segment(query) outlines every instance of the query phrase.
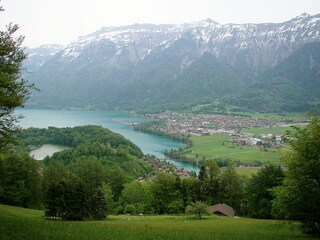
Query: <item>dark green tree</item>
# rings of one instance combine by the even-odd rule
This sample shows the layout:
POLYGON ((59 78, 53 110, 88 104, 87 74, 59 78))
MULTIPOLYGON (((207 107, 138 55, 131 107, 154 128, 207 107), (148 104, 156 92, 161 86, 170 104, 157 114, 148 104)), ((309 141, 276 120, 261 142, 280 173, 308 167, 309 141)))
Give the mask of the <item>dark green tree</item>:
POLYGON ((198 179, 194 177, 189 177, 191 178, 185 178, 181 179, 181 185, 180 190, 183 202, 184 208, 191 203, 196 201, 197 197, 198 189, 198 179))
POLYGON ((309 125, 305 128, 295 128, 295 132, 288 138, 293 151, 289 152, 284 159, 287 169, 284 181, 284 185, 276 188, 275 193, 276 197, 273 203, 273 215, 279 218, 299 220, 301 223, 302 230, 306 233, 313 236, 320 236, 320 168, 320 116, 313 116, 309 125))
MULTIPOLYGON (((24 37, 20 36, 15 38, 14 35, 18 29, 18 25, 10 23, 5 31, 0 31, 0 151, 4 151, 11 144, 15 142, 13 135, 13 131, 17 128, 15 124, 20 117, 13 114, 14 109, 18 107, 22 107, 29 96, 30 91, 33 86, 29 85, 26 81, 21 78, 22 64, 23 60, 25 60, 27 56, 24 52, 22 47, 21 47, 24 37)), ((4 11, 2 7, 0 7, 0 11, 4 11)))
POLYGON ((100 186, 96 188, 95 189, 91 199, 90 214, 93 218, 98 219, 104 219, 106 216, 108 208, 107 198, 106 198, 105 194, 100 186))
POLYGON ((176 184, 175 177, 169 174, 164 173, 159 171, 153 181, 151 188, 152 193, 154 202, 153 204, 155 209, 155 212, 160 214, 167 213, 177 213, 183 210, 183 202, 181 198, 181 195, 179 191, 176 187, 176 184))
POLYGON ((60 162, 56 161, 52 161, 49 165, 44 168, 43 175, 43 192, 46 193, 52 183, 57 183, 63 179, 65 179, 69 178, 70 174, 70 172, 68 172, 65 166, 60 162))
POLYGON ((46 209, 45 213, 47 217, 51 217, 72 220, 80 220, 88 218, 101 219, 106 218, 107 206, 107 199, 103 187, 103 179, 104 177, 102 164, 92 159, 90 160, 80 160, 76 162, 67 169, 64 165, 59 162, 51 162, 44 172, 45 190, 44 204, 46 209))
POLYGON ((89 218, 89 206, 88 199, 87 195, 85 191, 85 185, 82 180, 76 179, 76 181, 72 181, 72 182, 68 184, 68 192, 66 192, 66 197, 67 213, 68 211, 66 218, 70 220, 81 220, 85 218, 89 218))
POLYGON ((207 198, 208 192, 207 183, 206 185, 207 176, 207 172, 205 164, 202 164, 200 168, 200 170, 198 176, 198 196, 197 198, 202 201, 205 201, 207 198))
POLYGON ((30 157, 27 153, 23 154, 15 153, 10 151, 5 154, 0 154, 0 202, 6 204, 13 205, 30 208, 40 208, 42 200, 42 194, 41 177, 39 173, 40 168, 38 162, 30 157))
POLYGON ((241 185, 241 179, 239 175, 235 170, 234 166, 230 163, 223 172, 222 170, 221 177, 221 189, 219 192, 219 201, 227 204, 231 206, 235 209, 236 212, 240 212, 240 209, 243 197, 243 188, 241 185))
POLYGON ((125 174, 125 173, 118 165, 114 165, 111 170, 110 169, 107 173, 107 181, 111 187, 114 197, 114 201, 118 201, 122 191, 124 187, 124 184, 129 182, 131 180, 125 174))
POLYGON ((272 201, 274 198, 272 191, 274 187, 282 185, 282 183, 284 176, 283 169, 279 166, 271 165, 267 165, 252 176, 249 182, 247 189, 248 208, 248 212, 249 216, 257 218, 272 218, 271 211, 272 201))
POLYGON ((68 216, 68 207, 67 203, 68 193, 68 186, 67 182, 63 179, 59 180, 60 181, 50 183, 44 197, 44 203, 46 210, 45 209, 45 214, 47 217, 51 217, 55 218, 64 219, 68 216))
POLYGON ((218 194, 220 190, 220 170, 216 163, 213 161, 207 161, 201 166, 200 171, 198 176, 199 182, 198 180, 199 185, 198 192, 198 200, 207 202, 209 204, 216 203, 218 200, 218 194))
POLYGON ((221 186, 220 180, 221 178, 220 174, 220 170, 216 163, 213 161, 207 161, 206 166, 207 164, 207 169, 208 177, 206 183, 207 181, 207 185, 209 197, 207 201, 211 204, 216 203, 219 201, 219 194, 221 186))
POLYGON ((129 205, 133 205, 138 213, 147 213, 152 211, 151 207, 152 197, 151 193, 146 183, 142 183, 137 181, 133 181, 124 185, 124 188, 121 194, 121 201, 125 207, 129 205))

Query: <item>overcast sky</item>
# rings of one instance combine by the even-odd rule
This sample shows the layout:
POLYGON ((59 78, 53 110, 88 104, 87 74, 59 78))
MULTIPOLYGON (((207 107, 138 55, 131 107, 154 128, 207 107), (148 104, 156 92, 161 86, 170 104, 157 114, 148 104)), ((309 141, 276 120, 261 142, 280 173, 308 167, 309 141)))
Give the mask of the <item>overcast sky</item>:
POLYGON ((65 45, 78 38, 79 36, 88 34, 97 30, 104 26, 114 26, 127 25, 135 23, 175 23, 175 24, 202 20, 210 18, 222 24, 227 23, 243 23, 282 22, 290 19, 302 13, 306 12, 312 15, 320 13, 320 0, 156 0, 52 0, 1 0, 0 4, 5 8, 5 12, 0 13, 0 29, 4 30, 5 25, 11 22, 17 23, 20 27, 19 33, 25 36, 24 45, 31 47, 36 47, 43 44, 56 43, 65 45))

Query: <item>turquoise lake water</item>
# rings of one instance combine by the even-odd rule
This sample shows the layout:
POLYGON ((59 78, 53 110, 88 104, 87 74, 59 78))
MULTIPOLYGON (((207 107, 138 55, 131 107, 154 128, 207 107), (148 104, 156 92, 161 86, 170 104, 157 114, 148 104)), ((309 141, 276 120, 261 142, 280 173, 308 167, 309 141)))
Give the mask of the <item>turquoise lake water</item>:
MULTIPOLYGON (((135 117, 124 113, 112 111, 82 111, 60 110, 36 109, 18 109, 15 114, 20 114, 25 117, 20 121, 19 125, 23 128, 35 127, 40 128, 47 128, 48 126, 61 127, 71 127, 85 125, 100 125, 109 129, 122 135, 134 143, 146 154, 154 155, 160 159, 165 159, 163 152, 166 150, 177 149, 184 146, 184 144, 176 141, 159 136, 136 131, 132 127, 132 123, 137 123, 148 120, 139 117, 135 117)), ((198 172, 197 168, 189 164, 171 159, 166 159, 169 162, 174 164, 178 167, 183 168, 190 171, 194 171, 198 172)))

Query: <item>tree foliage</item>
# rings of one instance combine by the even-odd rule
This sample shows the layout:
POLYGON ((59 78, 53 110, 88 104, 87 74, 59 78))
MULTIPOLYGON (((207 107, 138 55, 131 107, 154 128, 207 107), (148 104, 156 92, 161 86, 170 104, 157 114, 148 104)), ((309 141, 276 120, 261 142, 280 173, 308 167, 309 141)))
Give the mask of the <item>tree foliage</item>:
MULTIPOLYGON (((130 206, 130 205, 134 207, 136 213, 152 213, 153 211, 152 207, 151 206, 153 200, 152 197, 150 189, 148 183, 142 183, 138 181, 132 181, 132 182, 124 184, 124 188, 121 194, 121 200, 126 209, 130 206)), ((125 210, 126 214, 128 212, 125 210)), ((128 213, 132 214, 131 212, 128 213)))
POLYGON ((74 165, 67 168, 60 163, 51 162, 44 173, 45 185, 46 185, 44 195, 45 213, 47 217, 72 220, 80 220, 89 218, 100 219, 105 219, 108 208, 107 198, 103 190, 103 183, 104 179, 103 170, 103 166, 99 162, 92 160, 85 162, 78 160, 74 165), (60 170, 62 174, 59 173, 60 170))
POLYGON ((209 214, 208 205, 202 202, 198 201, 194 203, 192 203, 186 207, 186 211, 185 209, 186 214, 193 214, 197 216, 197 217, 201 219, 204 214, 209 214))
POLYGON ((27 154, 22 154, 10 152, 4 154, 0 154, 0 203, 30 208, 40 208, 42 201, 42 194, 41 177, 38 173, 40 169, 39 164, 27 154))
POLYGON ((274 199, 272 192, 272 188, 282 185, 282 183, 284 176, 284 172, 280 166, 271 165, 267 165, 258 171, 257 174, 254 174, 249 181, 247 189, 248 211, 249 216, 257 218, 272 218, 271 211, 272 200, 274 199))
POLYGON ((147 164, 140 159, 143 155, 142 151, 134 144, 120 135, 100 126, 90 125, 70 128, 71 127, 62 128, 50 127, 46 129, 32 128, 24 129, 16 133, 17 138, 20 140, 22 149, 27 149, 31 146, 35 147, 45 144, 55 144, 68 146, 72 148, 56 153, 51 157, 47 157, 43 160, 46 166, 53 161, 58 161, 66 165, 72 164, 80 159, 96 159, 106 167, 109 167, 109 171, 114 166, 119 166, 125 174, 134 177, 139 177, 149 172, 152 169, 147 164))
POLYGON ((315 236, 320 236, 320 181, 320 120, 319 116, 313 116, 309 125, 305 128, 295 128, 295 132, 290 135, 289 142, 292 148, 292 152, 288 154, 284 159, 287 169, 284 181, 284 186, 276 188, 275 193, 276 197, 273 203, 273 215, 279 218, 299 220, 301 222, 302 230, 308 234, 315 236))
MULTIPOLYGON (((27 82, 21 78, 22 65, 22 61, 26 59, 27 55, 25 54, 21 45, 24 39, 22 36, 14 37, 14 35, 18 29, 18 25, 10 23, 5 31, 0 31, 0 151, 2 151, 15 142, 12 134, 14 129, 16 128, 15 124, 20 117, 13 114, 14 109, 18 107, 22 107, 29 96, 30 90, 33 86, 28 84, 27 82)), ((0 8, 0 12, 4 9, 0 8)))

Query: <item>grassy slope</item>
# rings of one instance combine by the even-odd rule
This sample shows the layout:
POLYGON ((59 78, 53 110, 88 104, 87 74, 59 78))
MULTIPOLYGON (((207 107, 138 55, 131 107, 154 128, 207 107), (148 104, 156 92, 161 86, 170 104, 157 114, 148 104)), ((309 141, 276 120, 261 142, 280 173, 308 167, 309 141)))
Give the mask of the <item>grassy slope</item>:
POLYGON ((266 239, 308 239, 298 232, 297 225, 280 224, 282 223, 272 220, 261 220, 245 218, 228 218, 213 216, 208 216, 201 220, 192 217, 182 216, 147 216, 143 217, 133 216, 112 216, 108 219, 104 221, 76 222, 43 220, 43 211, 30 210, 8 206, 0 205, 0 240, 16 239, 14 240, 22 239, 26 240, 37 239, 74 239, 72 240, 84 239, 88 240, 93 239, 124 239, 128 240, 147 239, 170 239, 174 240, 183 239, 203 239, 207 240, 212 239, 231 239, 244 240, 257 239, 261 240, 266 239))
POLYGON ((193 140, 193 146, 189 150, 193 151, 188 157, 193 157, 197 154, 201 157, 206 157, 206 159, 229 159, 233 161, 237 161, 239 160, 244 163, 250 163, 258 160, 264 163, 268 163, 279 164, 279 160, 285 150, 283 149, 272 149, 268 152, 261 151, 259 148, 245 146, 241 147, 234 147, 230 144, 224 144, 222 143, 232 138, 230 136, 222 135, 210 135, 208 136, 203 136, 199 137, 195 136, 191 137, 192 142, 193 140))

